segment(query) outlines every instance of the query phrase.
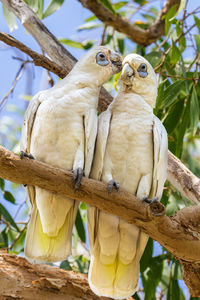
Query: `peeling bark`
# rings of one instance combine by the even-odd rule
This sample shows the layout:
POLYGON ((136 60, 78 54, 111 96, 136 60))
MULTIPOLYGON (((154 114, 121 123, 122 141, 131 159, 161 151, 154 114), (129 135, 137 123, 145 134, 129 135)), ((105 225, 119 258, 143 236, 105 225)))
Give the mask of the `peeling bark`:
POLYGON ((169 151, 168 152, 168 167, 167 178, 170 183, 184 196, 192 202, 196 204, 200 203, 200 179, 193 174, 180 160, 169 151))
POLYGON ((196 297, 200 296, 200 264, 198 263, 191 264, 191 263, 180 261, 182 266, 183 272, 183 278, 186 284, 189 289, 190 294, 194 297, 196 297))
MULTIPOLYGON (((59 268, 43 264, 31 264, 24 258, 13 255, 5 254, 0 254, 0 300, 9 300, 13 299, 20 300, 45 300, 49 299, 54 300, 99 300, 97 299, 108 300, 111 298, 104 297, 100 297, 94 294, 89 287, 86 275, 75 273, 71 271, 65 271, 59 268)), ((131 296, 128 300, 132 300, 131 296)))
POLYGON ((59 169, 41 162, 34 160, 30 160, 25 158, 22 160, 15 154, 0 146, 0 177, 20 184, 27 184, 40 187, 49 190, 54 193, 62 195, 76 200, 85 202, 107 212, 118 216, 130 223, 134 223, 155 240, 157 241, 167 249, 178 259, 193 263, 200 263, 200 205, 184 208, 169 218, 165 214, 165 208, 159 202, 154 206, 141 201, 133 195, 122 190, 118 191, 114 191, 109 196, 107 190, 107 185, 102 182, 89 179, 83 178, 80 189, 74 194, 73 190, 72 173, 63 169, 59 169), (159 212, 159 216, 154 216, 155 212, 159 212))

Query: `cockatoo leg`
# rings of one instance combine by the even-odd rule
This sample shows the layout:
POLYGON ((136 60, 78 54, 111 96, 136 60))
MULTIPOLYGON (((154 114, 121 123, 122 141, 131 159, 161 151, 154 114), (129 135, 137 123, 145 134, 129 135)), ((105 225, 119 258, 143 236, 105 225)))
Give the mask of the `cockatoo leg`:
POLYGON ((78 190, 79 186, 80 186, 83 175, 83 173, 84 173, 82 168, 78 168, 74 170, 73 171, 73 182, 77 182, 75 184, 74 193, 78 190))
POLYGON ((22 158, 26 157, 30 159, 35 159, 33 155, 31 154, 27 154, 26 152, 22 151, 20 151, 20 159, 24 159, 22 158))
POLYGON ((110 194, 113 188, 114 187, 115 187, 117 191, 118 191, 120 187, 119 183, 112 179, 108 182, 108 194, 110 194))
POLYGON ((148 196, 145 196, 143 199, 143 201, 149 204, 151 204, 156 201, 158 201, 157 197, 155 197, 151 199, 148 198, 148 196))

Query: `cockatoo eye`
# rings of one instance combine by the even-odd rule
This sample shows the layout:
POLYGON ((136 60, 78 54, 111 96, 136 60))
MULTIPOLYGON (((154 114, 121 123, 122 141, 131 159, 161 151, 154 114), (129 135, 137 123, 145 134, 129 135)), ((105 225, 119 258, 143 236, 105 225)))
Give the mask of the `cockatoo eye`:
POLYGON ((148 73, 147 72, 147 65, 144 63, 140 64, 140 65, 137 70, 138 73, 140 77, 144 78, 147 77, 148 73))
POLYGON ((106 56, 105 53, 101 52, 99 52, 98 54, 97 52, 96 59, 97 64, 99 64, 101 66, 107 66, 109 63, 109 61, 106 56))

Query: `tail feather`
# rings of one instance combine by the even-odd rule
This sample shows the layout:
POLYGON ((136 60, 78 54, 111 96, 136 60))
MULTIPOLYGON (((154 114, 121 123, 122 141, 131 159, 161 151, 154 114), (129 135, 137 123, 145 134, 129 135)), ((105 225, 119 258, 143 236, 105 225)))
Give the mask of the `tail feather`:
POLYGON ((89 234, 93 235, 92 243, 89 245, 92 249, 91 254, 92 252, 88 278, 91 289, 99 296, 106 296, 115 299, 123 299, 133 295, 137 287, 139 276, 139 262, 146 245, 148 238, 149 237, 133 224, 129 224, 123 220, 113 216, 103 213, 99 211, 98 225, 90 218, 95 217, 94 209, 89 210, 89 234), (113 243, 114 237, 118 240, 118 245, 116 248, 116 243, 113 243), (93 232, 94 227, 98 229, 93 232), (99 230, 99 225, 102 229, 99 230), (114 219, 115 217, 119 220, 114 219))
MULTIPOLYGON (((25 244, 25 256, 35 262, 52 262, 64 260, 71 254, 72 232, 73 226, 75 219, 78 207, 78 202, 74 200, 74 204, 68 212, 65 219, 64 223, 56 236, 50 236, 44 233, 39 212, 35 203, 33 203, 32 210, 31 218, 28 227, 25 244)), ((54 222, 53 218, 51 222, 54 222)))

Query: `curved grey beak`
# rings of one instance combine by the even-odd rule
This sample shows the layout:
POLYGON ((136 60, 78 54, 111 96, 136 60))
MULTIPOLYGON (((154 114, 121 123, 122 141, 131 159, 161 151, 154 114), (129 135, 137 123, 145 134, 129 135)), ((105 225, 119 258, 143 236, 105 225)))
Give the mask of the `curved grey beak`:
POLYGON ((135 75, 134 71, 129 64, 130 63, 125 63, 122 69, 122 72, 121 77, 125 79, 126 78, 128 77, 129 78, 135 75))
POLYGON ((114 52, 113 51, 110 55, 110 61, 111 59, 113 73, 115 74, 121 71, 122 67, 122 59, 120 55, 114 52))

